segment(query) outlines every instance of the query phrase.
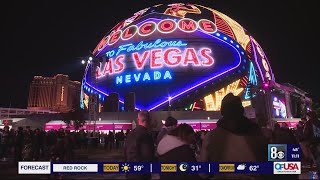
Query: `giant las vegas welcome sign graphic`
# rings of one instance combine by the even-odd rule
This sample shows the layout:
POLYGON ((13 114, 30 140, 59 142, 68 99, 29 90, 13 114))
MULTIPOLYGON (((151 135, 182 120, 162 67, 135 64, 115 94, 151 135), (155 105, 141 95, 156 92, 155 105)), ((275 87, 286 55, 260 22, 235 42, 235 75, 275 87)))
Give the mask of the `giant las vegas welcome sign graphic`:
POLYGON ((155 110, 171 101, 175 100, 191 91, 219 78, 220 77, 243 68, 246 62, 243 51, 240 45, 223 34, 218 32, 215 24, 211 20, 205 19, 196 20, 185 18, 175 18, 163 15, 158 17, 155 15, 150 16, 148 15, 140 19, 121 29, 114 30, 108 35, 104 37, 98 45, 95 51, 96 57, 105 57, 105 59, 96 70, 96 85, 92 84, 90 78, 90 69, 88 65, 84 80, 84 90, 90 92, 94 91, 102 95, 107 95, 112 92, 119 93, 121 103, 124 96, 127 92, 135 92, 136 98, 136 105, 138 109, 155 110))

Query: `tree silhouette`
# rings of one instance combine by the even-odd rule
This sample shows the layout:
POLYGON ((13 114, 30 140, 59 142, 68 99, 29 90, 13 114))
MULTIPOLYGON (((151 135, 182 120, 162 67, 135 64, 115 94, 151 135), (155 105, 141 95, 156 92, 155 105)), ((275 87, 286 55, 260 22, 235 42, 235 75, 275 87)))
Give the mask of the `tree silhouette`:
POLYGON ((68 127, 72 125, 73 126, 75 130, 77 130, 82 127, 85 123, 86 111, 81 109, 76 109, 78 110, 74 110, 67 112, 69 113, 64 113, 62 114, 63 120, 68 126, 68 127))

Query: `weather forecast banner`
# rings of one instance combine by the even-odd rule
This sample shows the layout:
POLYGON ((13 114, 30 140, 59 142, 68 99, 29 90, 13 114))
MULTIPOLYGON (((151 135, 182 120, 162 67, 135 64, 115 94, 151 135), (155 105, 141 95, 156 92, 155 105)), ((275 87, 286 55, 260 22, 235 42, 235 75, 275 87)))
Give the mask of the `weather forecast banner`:
POLYGON ((214 162, 210 163, 206 162, 179 162, 175 163, 171 162, 154 163, 122 162, 114 162, 78 163, 61 163, 39 162, 19 162, 18 173, 21 174, 44 174, 67 173, 101 173, 138 174, 145 174, 174 173, 181 174, 179 173, 196 174, 223 174, 227 173, 244 174, 275 174, 273 173, 288 170, 285 174, 297 174, 301 173, 301 162, 214 162))
POLYGON ((65 173, 138 173, 142 174, 151 173, 180 173, 213 174, 229 173, 244 174, 301 174, 301 148, 299 144, 268 144, 268 162, 154 162, 150 163, 146 162, 83 162, 85 163, 77 162, 62 162, 58 163, 54 162, 47 162, 31 161, 33 162, 23 161, 18 163, 18 174, 42 174, 65 173))
POLYGON ((205 19, 201 19, 197 21, 186 18, 174 18, 171 16, 161 16, 153 15, 150 18, 148 15, 132 23, 124 29, 120 29, 100 42, 97 55, 105 58, 96 70, 96 87, 92 84, 89 75, 92 73, 86 73, 84 90, 87 92, 96 91, 105 95, 115 91, 120 94, 120 101, 127 92, 135 92, 137 108, 144 109, 153 110, 169 101, 168 99, 173 100, 185 94, 194 89, 202 86, 232 71, 239 73, 248 67, 248 62, 245 58, 245 54, 240 45, 221 33, 216 33, 217 27, 211 20, 205 19))

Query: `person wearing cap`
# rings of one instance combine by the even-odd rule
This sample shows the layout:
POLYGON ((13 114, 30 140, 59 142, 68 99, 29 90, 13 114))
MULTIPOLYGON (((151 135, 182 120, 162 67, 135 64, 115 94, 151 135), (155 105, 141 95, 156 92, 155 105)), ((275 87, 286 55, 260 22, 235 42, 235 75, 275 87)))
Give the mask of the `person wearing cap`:
POLYGON ((156 144, 158 145, 162 138, 167 134, 173 129, 177 126, 178 121, 174 117, 170 116, 166 119, 164 126, 160 131, 157 137, 156 144))
MULTIPOLYGON (((240 97, 234 96, 231 92, 222 99, 221 110, 222 118, 218 120, 217 127, 206 134, 200 153, 200 161, 203 162, 263 162, 267 161, 267 149, 268 141, 266 137, 264 137, 262 130, 256 123, 244 116, 244 109, 240 97)), ((240 178, 249 179, 262 178, 261 175, 256 174, 240 174, 225 173, 214 175, 214 178, 223 179, 230 179, 228 178, 236 179, 240 178)), ((208 176, 202 174, 203 177, 208 176)))

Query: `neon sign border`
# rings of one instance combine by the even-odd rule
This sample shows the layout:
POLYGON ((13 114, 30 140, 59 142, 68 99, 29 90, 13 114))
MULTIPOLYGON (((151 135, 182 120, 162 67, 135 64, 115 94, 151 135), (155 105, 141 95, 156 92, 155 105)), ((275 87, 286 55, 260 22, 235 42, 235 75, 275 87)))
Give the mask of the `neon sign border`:
POLYGON ((258 68, 263 82, 265 81, 264 78, 264 74, 263 74, 260 66, 258 62, 256 50, 256 46, 254 42, 253 41, 252 37, 250 37, 251 44, 253 51, 254 55, 254 59, 258 68))
MULTIPOLYGON (((99 92, 104 95, 107 96, 109 96, 109 93, 106 93, 102 91, 95 87, 94 87, 86 81, 87 73, 88 75, 88 70, 90 66, 93 63, 88 63, 85 70, 85 74, 84 74, 82 83, 81 87, 86 86, 90 86, 91 88, 92 89, 97 92, 99 92)), ((119 98, 119 102, 123 104, 124 104, 124 100, 123 100, 119 98)), ((136 105, 135 109, 137 110, 141 110, 141 108, 138 108, 136 105)), ((100 96, 101 97, 99 93, 99 98, 101 101, 101 99, 100 96)), ((82 100, 83 101, 81 98, 80 100, 80 104, 82 100)), ((82 91, 81 92, 82 94, 82 91)))
POLYGON ((274 82, 275 80, 275 78, 271 67, 268 59, 264 51, 258 42, 252 37, 250 37, 251 40, 251 38, 255 41, 253 41, 257 48, 261 48, 259 49, 263 52, 264 56, 263 58, 262 56, 262 60, 264 58, 268 65, 269 70, 270 69, 271 78, 274 82))
MULTIPOLYGON (((230 42, 230 43, 226 41, 228 40, 227 36, 220 32, 216 32, 212 34, 206 34, 221 41, 227 44, 236 50, 240 58, 239 59, 239 63, 234 67, 217 75, 199 83, 198 84, 179 93, 173 96, 171 96, 170 101, 171 101, 176 98, 204 84, 221 76, 239 67, 242 61, 241 60, 242 58, 241 58, 244 54, 243 50, 241 50, 241 54, 239 51, 240 47, 238 43, 234 41, 230 38, 230 42)), ((157 104, 150 108, 145 108, 149 111, 153 110, 159 107, 164 104, 169 102, 169 100, 167 99, 162 102, 157 104)), ((85 83, 83 84, 86 84, 96 91, 108 96, 108 93, 106 93, 96 88, 91 85, 85 80, 85 83)), ((123 104, 124 104, 124 101, 119 98, 119 102, 123 104)), ((142 108, 138 108, 136 105, 136 109, 139 110, 143 109, 142 108)), ((243 57, 243 62, 246 62, 246 59, 244 58, 243 57)), ((87 70, 85 76, 84 80, 87 76, 87 70)))

